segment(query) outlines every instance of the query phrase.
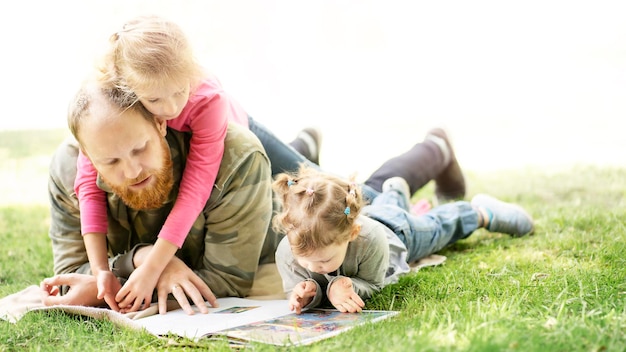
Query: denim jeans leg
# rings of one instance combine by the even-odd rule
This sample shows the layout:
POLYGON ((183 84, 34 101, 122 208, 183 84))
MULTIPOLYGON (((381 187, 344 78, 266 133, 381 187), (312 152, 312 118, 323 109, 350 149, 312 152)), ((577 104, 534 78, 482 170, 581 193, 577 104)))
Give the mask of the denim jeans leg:
MULTIPOLYGON (((388 191, 386 192, 378 193, 376 197, 370 203, 375 206, 378 205, 383 205, 394 206, 398 207, 403 210, 409 211, 411 204, 406 204, 405 198, 396 191, 388 191)), ((376 192, 376 191, 372 189, 372 192, 376 192)), ((365 185, 366 188, 370 186, 365 185)))
POLYGON ((373 204, 363 208, 363 214, 384 224, 392 230, 402 241, 408 249, 408 261, 413 262, 439 251, 449 245, 472 234, 478 227, 478 213, 474 210, 469 202, 461 201, 441 205, 422 215, 416 216, 399 207, 396 200, 391 197, 384 198, 380 196, 375 199, 373 204), (385 205, 384 201, 389 199, 390 203, 385 205))
POLYGON ((361 189, 363 198, 365 203, 368 204, 372 203, 381 193, 377 191, 373 188, 368 185, 364 184, 361 184, 361 189))
POLYGON ((270 161, 273 176, 279 173, 286 172, 296 172, 302 163, 314 168, 319 169, 319 166, 311 162, 293 148, 279 139, 267 128, 255 120, 251 117, 249 117, 249 128, 257 137, 263 146, 270 161))

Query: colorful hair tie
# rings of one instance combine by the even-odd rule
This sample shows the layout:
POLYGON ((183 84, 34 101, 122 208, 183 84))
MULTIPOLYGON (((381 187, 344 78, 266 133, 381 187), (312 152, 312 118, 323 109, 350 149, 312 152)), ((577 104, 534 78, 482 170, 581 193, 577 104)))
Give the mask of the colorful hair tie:
POLYGON ((289 179, 287 182, 288 187, 292 186, 295 182, 293 180, 289 179))
POLYGON ((344 214, 347 215, 349 215, 351 211, 350 212, 350 208, 348 205, 344 210, 344 214))

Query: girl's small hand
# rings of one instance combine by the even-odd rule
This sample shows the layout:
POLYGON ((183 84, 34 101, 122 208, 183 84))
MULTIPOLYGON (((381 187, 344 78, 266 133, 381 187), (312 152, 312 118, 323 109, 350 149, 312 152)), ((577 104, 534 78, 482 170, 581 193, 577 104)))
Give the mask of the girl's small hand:
POLYGON ((99 299, 104 299, 111 309, 116 311, 120 311, 117 301, 115 299, 115 295, 118 293, 122 286, 116 276, 109 270, 103 270, 98 273, 96 277, 97 281, 97 286, 98 290, 97 297, 99 299))
POLYGON ((151 271, 147 265, 142 265, 133 271, 128 280, 122 287, 117 294, 115 298, 122 313, 132 312, 145 309, 149 307, 151 303, 153 292, 160 275, 160 272, 151 271))
POLYGON ((351 312, 349 313, 361 312, 365 304, 361 298, 354 290, 351 279, 347 277, 341 277, 334 281, 331 285, 328 292, 328 297, 333 306, 341 312, 351 312))
POLYGON ((303 308, 305 307, 312 301, 316 294, 317 286, 314 282, 307 280, 299 283, 293 288, 289 301, 289 306, 290 310, 294 311, 295 309, 296 314, 301 314, 303 308))

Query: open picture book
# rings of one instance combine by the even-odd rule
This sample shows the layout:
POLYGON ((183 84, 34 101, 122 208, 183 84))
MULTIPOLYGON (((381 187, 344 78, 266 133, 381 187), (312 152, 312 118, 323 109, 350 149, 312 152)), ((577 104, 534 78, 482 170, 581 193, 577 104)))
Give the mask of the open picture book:
MULTIPOLYGON (((219 307, 209 308, 210 314, 197 314, 190 316, 180 309, 170 311, 165 315, 156 314, 132 320, 153 334, 161 336, 169 333, 193 339, 209 338, 226 336, 232 341, 246 342, 252 341, 284 346, 295 345, 304 345, 337 335, 359 325, 377 322, 398 315, 398 311, 364 311, 360 313, 341 313, 336 310, 311 309, 298 315, 289 310, 288 301, 284 299, 264 299, 218 298, 219 307)), ((263 277, 273 277, 263 282, 278 283, 278 285, 263 292, 276 292, 283 298, 280 276, 274 265, 265 267, 271 270, 263 271, 263 277)), ((446 256, 432 255, 410 265, 414 271, 427 266, 440 265, 446 260, 446 256)))
MULTIPOLYGON (((181 309, 176 301, 168 301, 168 313, 160 316, 156 303, 142 311, 125 314, 118 313, 110 309, 80 306, 59 305, 47 307, 42 305, 39 285, 31 285, 20 291, 0 299, 0 319, 15 323, 30 311, 61 311, 71 314, 112 321, 116 325, 139 330, 144 330, 156 336, 176 335, 196 340, 207 338, 220 338, 225 336, 234 344, 243 345, 251 341, 282 346, 305 345, 340 334, 354 327, 364 324, 374 323, 398 315, 398 311, 364 311, 360 313, 341 313, 335 310, 309 310, 297 315, 289 310, 287 301, 282 290, 280 277, 274 263, 260 266, 252 288, 250 298, 218 298, 218 307, 209 307, 209 314, 200 314, 188 315, 181 309)), ((414 272, 425 266, 439 265, 446 260, 446 256, 432 255, 412 264, 414 272)))
POLYGON ((134 320, 135 323, 143 327, 151 333, 159 336, 173 334, 197 340, 203 338, 208 338, 224 336, 235 343, 257 342, 283 346, 298 345, 304 345, 337 335, 359 325, 376 322, 397 315, 397 311, 364 311, 360 313, 342 313, 334 309, 310 309, 298 315, 288 309, 287 300, 254 300, 238 298, 218 298, 219 307, 209 309, 209 314, 197 313, 193 315, 188 315, 181 309, 170 311, 165 315, 158 314, 134 320))
POLYGON ((147 310, 124 314, 105 308, 66 305, 44 306, 39 301, 38 286, 32 286, 22 292, 11 295, 3 299, 0 311, 0 319, 15 323, 28 312, 37 311, 60 311, 71 314, 110 321, 119 326, 132 329, 145 331, 159 337, 168 337, 174 335, 195 340, 205 339, 226 338, 233 346, 241 346, 253 342, 265 343, 280 346, 289 346, 304 345, 335 336, 359 325, 374 323, 398 315, 398 311, 385 311, 367 310, 360 313, 342 313, 334 309, 312 309, 304 311, 298 315, 288 309, 288 300, 262 300, 238 298, 218 298, 218 307, 209 307, 209 314, 203 314, 194 306, 195 314, 189 315, 180 309, 176 301, 168 301, 168 312, 162 315, 158 313, 158 305, 152 304, 147 310), (6 309, 9 305, 17 309, 6 309))

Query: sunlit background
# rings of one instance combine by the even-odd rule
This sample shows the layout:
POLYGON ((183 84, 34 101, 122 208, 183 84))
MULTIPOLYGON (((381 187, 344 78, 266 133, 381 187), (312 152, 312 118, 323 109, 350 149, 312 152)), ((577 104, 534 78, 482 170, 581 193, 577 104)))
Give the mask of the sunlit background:
POLYGON ((2 114, 0 129, 64 128, 66 105, 84 75, 108 39, 125 21, 139 14, 158 14, 180 23, 194 42, 197 57, 220 78, 228 90, 244 104, 250 114, 288 141, 304 126, 318 126, 324 134, 321 162, 325 168, 344 175, 356 172, 363 178, 387 157, 401 152, 422 139, 428 128, 444 125, 453 137, 463 167, 475 170, 513 168, 528 165, 544 167, 582 163, 626 165, 626 144, 624 135, 626 98, 626 1, 368 1, 222 0, 130 1, 61 0, 55 1, 3 1, 0 13, 1 46, 0 65, 2 114))

